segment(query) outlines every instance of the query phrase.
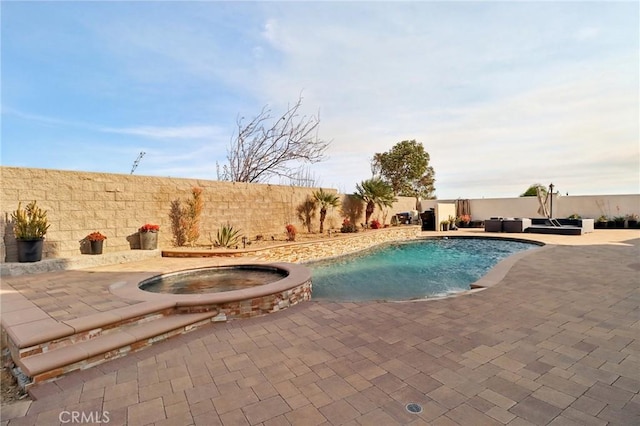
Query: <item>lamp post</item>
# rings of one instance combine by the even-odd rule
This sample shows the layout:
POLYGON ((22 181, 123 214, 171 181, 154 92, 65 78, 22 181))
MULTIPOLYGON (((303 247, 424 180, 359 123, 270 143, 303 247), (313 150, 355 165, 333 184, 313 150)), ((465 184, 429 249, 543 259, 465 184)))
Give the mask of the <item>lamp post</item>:
POLYGON ((552 182, 549 186, 550 205, 550 218, 553 218, 553 192, 554 186, 552 182))

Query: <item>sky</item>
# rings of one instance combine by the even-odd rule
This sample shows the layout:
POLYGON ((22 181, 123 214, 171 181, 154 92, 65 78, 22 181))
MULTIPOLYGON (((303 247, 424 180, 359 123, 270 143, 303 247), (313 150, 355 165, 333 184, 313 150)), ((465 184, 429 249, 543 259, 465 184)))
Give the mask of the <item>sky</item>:
POLYGON ((302 2, 126 1, 42 2, 1 1, 1 165, 129 174, 139 153, 144 152, 134 174, 217 180, 217 166, 225 164, 238 117, 255 117, 266 105, 277 115, 302 96, 302 113, 320 116, 319 137, 330 142, 325 161, 307 167, 317 185, 351 193, 357 183, 371 177, 370 161, 375 153, 388 151, 399 141, 415 139, 424 145, 435 173, 438 199, 515 197, 536 182, 570 195, 640 194, 640 40, 639 2, 502 2, 488 1, 458 2, 302 2))

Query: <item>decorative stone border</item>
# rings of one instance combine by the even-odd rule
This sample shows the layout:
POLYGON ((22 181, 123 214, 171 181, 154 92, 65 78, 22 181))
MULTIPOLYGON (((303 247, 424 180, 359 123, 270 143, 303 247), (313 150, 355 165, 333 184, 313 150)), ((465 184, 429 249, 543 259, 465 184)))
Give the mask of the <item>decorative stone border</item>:
POLYGON ((386 242, 415 239, 421 231, 420 226, 400 226, 383 229, 372 230, 351 234, 339 234, 333 237, 305 242, 294 242, 261 248, 238 250, 193 250, 183 249, 163 250, 162 255, 166 257, 249 257, 268 262, 304 262, 335 257, 360 251, 377 245, 386 242))

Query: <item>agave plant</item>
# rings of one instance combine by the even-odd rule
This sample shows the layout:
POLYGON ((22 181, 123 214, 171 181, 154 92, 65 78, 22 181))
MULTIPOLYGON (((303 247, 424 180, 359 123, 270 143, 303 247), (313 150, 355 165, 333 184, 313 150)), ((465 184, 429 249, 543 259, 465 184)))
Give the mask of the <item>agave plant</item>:
POLYGON ((231 248, 237 246, 240 238, 241 238, 240 230, 234 229, 232 225, 228 224, 221 227, 217 232, 216 238, 213 244, 217 247, 231 248))

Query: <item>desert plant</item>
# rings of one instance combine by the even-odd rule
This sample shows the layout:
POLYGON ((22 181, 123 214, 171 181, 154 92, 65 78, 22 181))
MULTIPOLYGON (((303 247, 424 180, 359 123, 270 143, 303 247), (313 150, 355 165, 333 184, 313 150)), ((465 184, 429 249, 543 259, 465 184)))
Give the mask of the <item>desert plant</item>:
POLYGON ((230 248, 238 245, 241 235, 240 230, 234 229, 232 225, 226 224, 217 231, 216 238, 213 242, 214 246, 219 247, 230 248))
POLYGON ((174 239, 175 246, 182 246, 188 243, 193 246, 201 234, 199 232, 200 218, 203 209, 202 188, 192 187, 192 198, 186 201, 187 205, 183 207, 180 200, 176 199, 171 202, 169 217, 170 217, 172 231, 174 239))
POLYGON ((294 225, 290 224, 289 224, 285 227, 287 234, 287 240, 290 241, 295 241, 297 231, 294 225))
POLYGON ((16 211, 11 214, 14 224, 13 228, 16 239, 31 240, 40 239, 44 237, 50 225, 47 219, 47 212, 38 207, 36 201, 32 201, 23 209, 20 202, 16 211))
POLYGON ((297 218, 303 223, 307 229, 308 234, 312 232, 311 227, 312 221, 315 217, 317 205, 315 198, 307 196, 305 200, 296 208, 297 218))
POLYGON ((313 192, 313 196, 316 201, 320 204, 320 225, 319 232, 323 234, 324 226, 324 222, 326 218, 327 210, 328 207, 336 207, 340 204, 339 197, 335 194, 324 192, 322 188, 317 191, 313 192))
POLYGON ((390 185, 379 178, 371 178, 356 185, 356 191, 353 195, 362 201, 366 204, 365 213, 365 225, 368 225, 369 219, 373 213, 376 205, 381 209, 384 207, 391 207, 396 200, 393 193, 393 189, 390 185))
POLYGON ((575 213, 573 214, 572 214, 567 218, 572 219, 581 219, 581 216, 579 214, 575 213))
POLYGON ((174 245, 179 247, 184 245, 186 242, 186 236, 185 221, 183 217, 184 213, 184 210, 181 205, 181 201, 178 199, 171 201, 169 217, 170 219, 174 245))
POLYGON ((192 247, 200 236, 200 232, 199 228, 201 215, 204 205, 202 197, 202 188, 192 187, 192 198, 188 200, 185 215, 185 222, 186 240, 192 247))

